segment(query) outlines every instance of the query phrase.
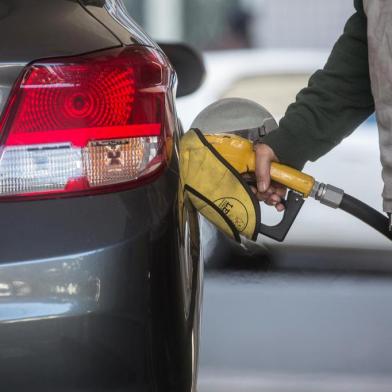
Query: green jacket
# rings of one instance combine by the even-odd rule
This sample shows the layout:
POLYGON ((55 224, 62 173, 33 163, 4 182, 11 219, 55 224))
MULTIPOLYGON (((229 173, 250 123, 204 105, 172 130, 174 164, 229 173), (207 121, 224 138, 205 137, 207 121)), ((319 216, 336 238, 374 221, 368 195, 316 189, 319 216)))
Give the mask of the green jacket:
POLYGON ((362 0, 355 0, 356 13, 350 18, 345 27, 344 33, 337 42, 323 70, 319 70, 311 77, 308 87, 304 89, 297 95, 296 102, 290 105, 277 130, 265 137, 265 143, 273 149, 281 162, 302 169, 307 161, 314 161, 337 145, 374 112, 374 102, 371 90, 369 71, 367 36, 367 20, 363 7, 362 0))

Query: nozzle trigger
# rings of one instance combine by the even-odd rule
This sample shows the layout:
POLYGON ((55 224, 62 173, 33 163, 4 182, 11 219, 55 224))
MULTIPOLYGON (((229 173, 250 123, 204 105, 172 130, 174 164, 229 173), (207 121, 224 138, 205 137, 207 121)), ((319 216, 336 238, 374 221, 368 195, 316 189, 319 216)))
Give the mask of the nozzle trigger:
POLYGON ((278 225, 274 226, 268 226, 261 223, 259 226, 259 233, 262 234, 279 242, 283 242, 292 226, 300 211, 305 201, 299 194, 292 191, 289 191, 287 199, 285 203, 286 209, 282 221, 278 225))

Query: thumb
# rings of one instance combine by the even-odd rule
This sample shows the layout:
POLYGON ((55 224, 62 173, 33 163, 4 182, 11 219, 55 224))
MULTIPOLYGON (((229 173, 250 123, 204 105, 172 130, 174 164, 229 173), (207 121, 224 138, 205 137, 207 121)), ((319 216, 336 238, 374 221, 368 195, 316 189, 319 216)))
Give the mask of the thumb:
POLYGON ((256 149, 256 173, 257 187, 259 192, 262 193, 266 192, 269 189, 271 180, 270 177, 271 164, 273 157, 273 153, 269 152, 269 147, 262 145, 256 149))

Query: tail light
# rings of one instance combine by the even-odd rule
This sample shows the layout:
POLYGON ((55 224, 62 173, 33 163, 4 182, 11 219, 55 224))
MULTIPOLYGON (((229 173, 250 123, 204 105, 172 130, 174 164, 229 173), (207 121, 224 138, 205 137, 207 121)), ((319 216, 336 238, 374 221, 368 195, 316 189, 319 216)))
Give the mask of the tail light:
POLYGON ((0 197, 32 197, 70 195, 81 192, 90 193, 109 191, 115 187, 127 187, 136 185, 160 171, 165 163, 163 151, 166 133, 165 124, 166 103, 171 77, 171 69, 159 53, 150 48, 138 47, 127 47, 78 57, 64 58, 41 61, 28 66, 14 88, 0 124, 0 197))

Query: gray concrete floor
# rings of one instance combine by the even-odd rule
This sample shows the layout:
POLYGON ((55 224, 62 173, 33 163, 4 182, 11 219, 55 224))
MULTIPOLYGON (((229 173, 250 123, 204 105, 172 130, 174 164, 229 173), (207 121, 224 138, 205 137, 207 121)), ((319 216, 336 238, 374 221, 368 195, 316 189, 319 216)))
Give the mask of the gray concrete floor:
POLYGON ((199 392, 233 391, 250 392, 359 392, 392 392, 392 278, 387 276, 353 275, 338 273, 323 274, 227 272, 206 273, 199 392))

